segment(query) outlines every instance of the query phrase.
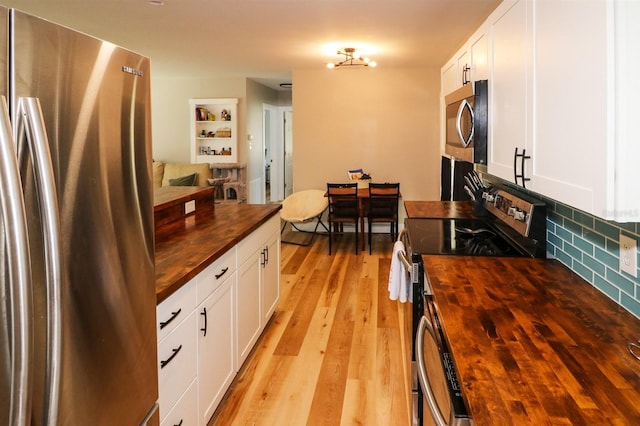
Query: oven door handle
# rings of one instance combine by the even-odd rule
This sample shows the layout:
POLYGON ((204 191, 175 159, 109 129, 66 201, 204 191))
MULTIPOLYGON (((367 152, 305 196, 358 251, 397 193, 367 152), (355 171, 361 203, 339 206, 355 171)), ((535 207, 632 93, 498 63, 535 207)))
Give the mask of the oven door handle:
POLYGON ((432 338, 436 341, 436 337, 434 329, 432 325, 423 314, 418 327, 416 337, 415 348, 418 372, 418 377, 420 385, 425 395, 429 410, 433 415, 434 420, 437 426, 449 426, 437 404, 435 396, 427 375, 424 353, 424 340, 425 330, 428 331, 432 338))
POLYGON ((405 251, 398 251, 397 255, 399 260, 400 260, 404 267, 407 272, 411 272, 412 268, 412 263, 407 259, 406 254, 407 243, 406 242, 406 232, 407 232, 405 228, 403 228, 400 232, 398 236, 397 241, 399 241, 403 243, 405 248, 405 251))

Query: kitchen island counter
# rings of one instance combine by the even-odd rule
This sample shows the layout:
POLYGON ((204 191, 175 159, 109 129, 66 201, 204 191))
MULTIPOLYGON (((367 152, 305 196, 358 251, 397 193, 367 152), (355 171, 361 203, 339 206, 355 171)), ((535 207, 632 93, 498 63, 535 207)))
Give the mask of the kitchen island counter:
POLYGON ((273 216, 281 209, 281 204, 215 204, 215 211, 197 212, 184 218, 159 227, 156 231, 155 238, 156 298, 159 304, 200 272, 273 216))
POLYGON ((605 425, 610 424, 640 425, 640 363, 627 350, 628 343, 640 339, 640 321, 557 261, 546 259, 446 256, 423 256, 426 272, 433 288, 435 301, 457 370, 466 401, 476 425, 565 424, 605 425))

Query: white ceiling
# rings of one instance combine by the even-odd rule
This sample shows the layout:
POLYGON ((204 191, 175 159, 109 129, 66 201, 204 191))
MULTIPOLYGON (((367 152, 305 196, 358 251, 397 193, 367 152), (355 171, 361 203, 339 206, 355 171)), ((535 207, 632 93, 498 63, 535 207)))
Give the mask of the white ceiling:
POLYGON ((295 69, 322 69, 328 61, 340 60, 335 53, 337 48, 360 47, 376 61, 379 68, 399 67, 410 68, 440 66, 502 0, 165 0, 165 6, 150 6, 147 0, 0 0, 1 4, 19 9, 115 43, 150 57, 152 61, 152 72, 156 75, 204 75, 216 77, 248 77, 277 88, 279 83, 291 81, 291 71, 295 69))

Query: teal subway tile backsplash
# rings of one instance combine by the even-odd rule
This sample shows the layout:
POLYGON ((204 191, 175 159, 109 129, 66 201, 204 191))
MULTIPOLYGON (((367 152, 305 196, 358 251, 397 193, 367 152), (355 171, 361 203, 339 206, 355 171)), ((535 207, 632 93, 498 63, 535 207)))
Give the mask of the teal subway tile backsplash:
MULTIPOLYGON (((631 313, 640 319, 640 269, 636 271, 636 278, 621 271, 619 265, 620 246, 619 239, 621 233, 635 239, 640 249, 640 223, 619 223, 602 219, 522 188, 489 175, 485 175, 491 183, 495 180, 511 189, 542 200, 547 204, 547 256, 555 258, 631 313)), ((640 266, 640 252, 636 263, 640 266)))
POLYGON ((601 219, 550 199, 543 198, 547 205, 548 212, 547 221, 547 246, 549 255, 554 257, 640 319, 640 271, 633 277, 625 272, 621 272, 619 267, 620 233, 636 239, 640 243, 640 223, 618 223, 601 219))

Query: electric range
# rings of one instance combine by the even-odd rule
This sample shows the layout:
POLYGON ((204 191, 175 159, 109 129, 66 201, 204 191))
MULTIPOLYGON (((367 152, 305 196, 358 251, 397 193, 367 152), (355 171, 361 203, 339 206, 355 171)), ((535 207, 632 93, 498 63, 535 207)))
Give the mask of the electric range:
POLYGON ((541 257, 546 256, 546 209, 544 203, 513 194, 501 189, 492 188, 485 193, 482 203, 486 216, 471 218, 406 218, 405 223, 408 239, 407 253, 416 254, 482 256, 541 257))

